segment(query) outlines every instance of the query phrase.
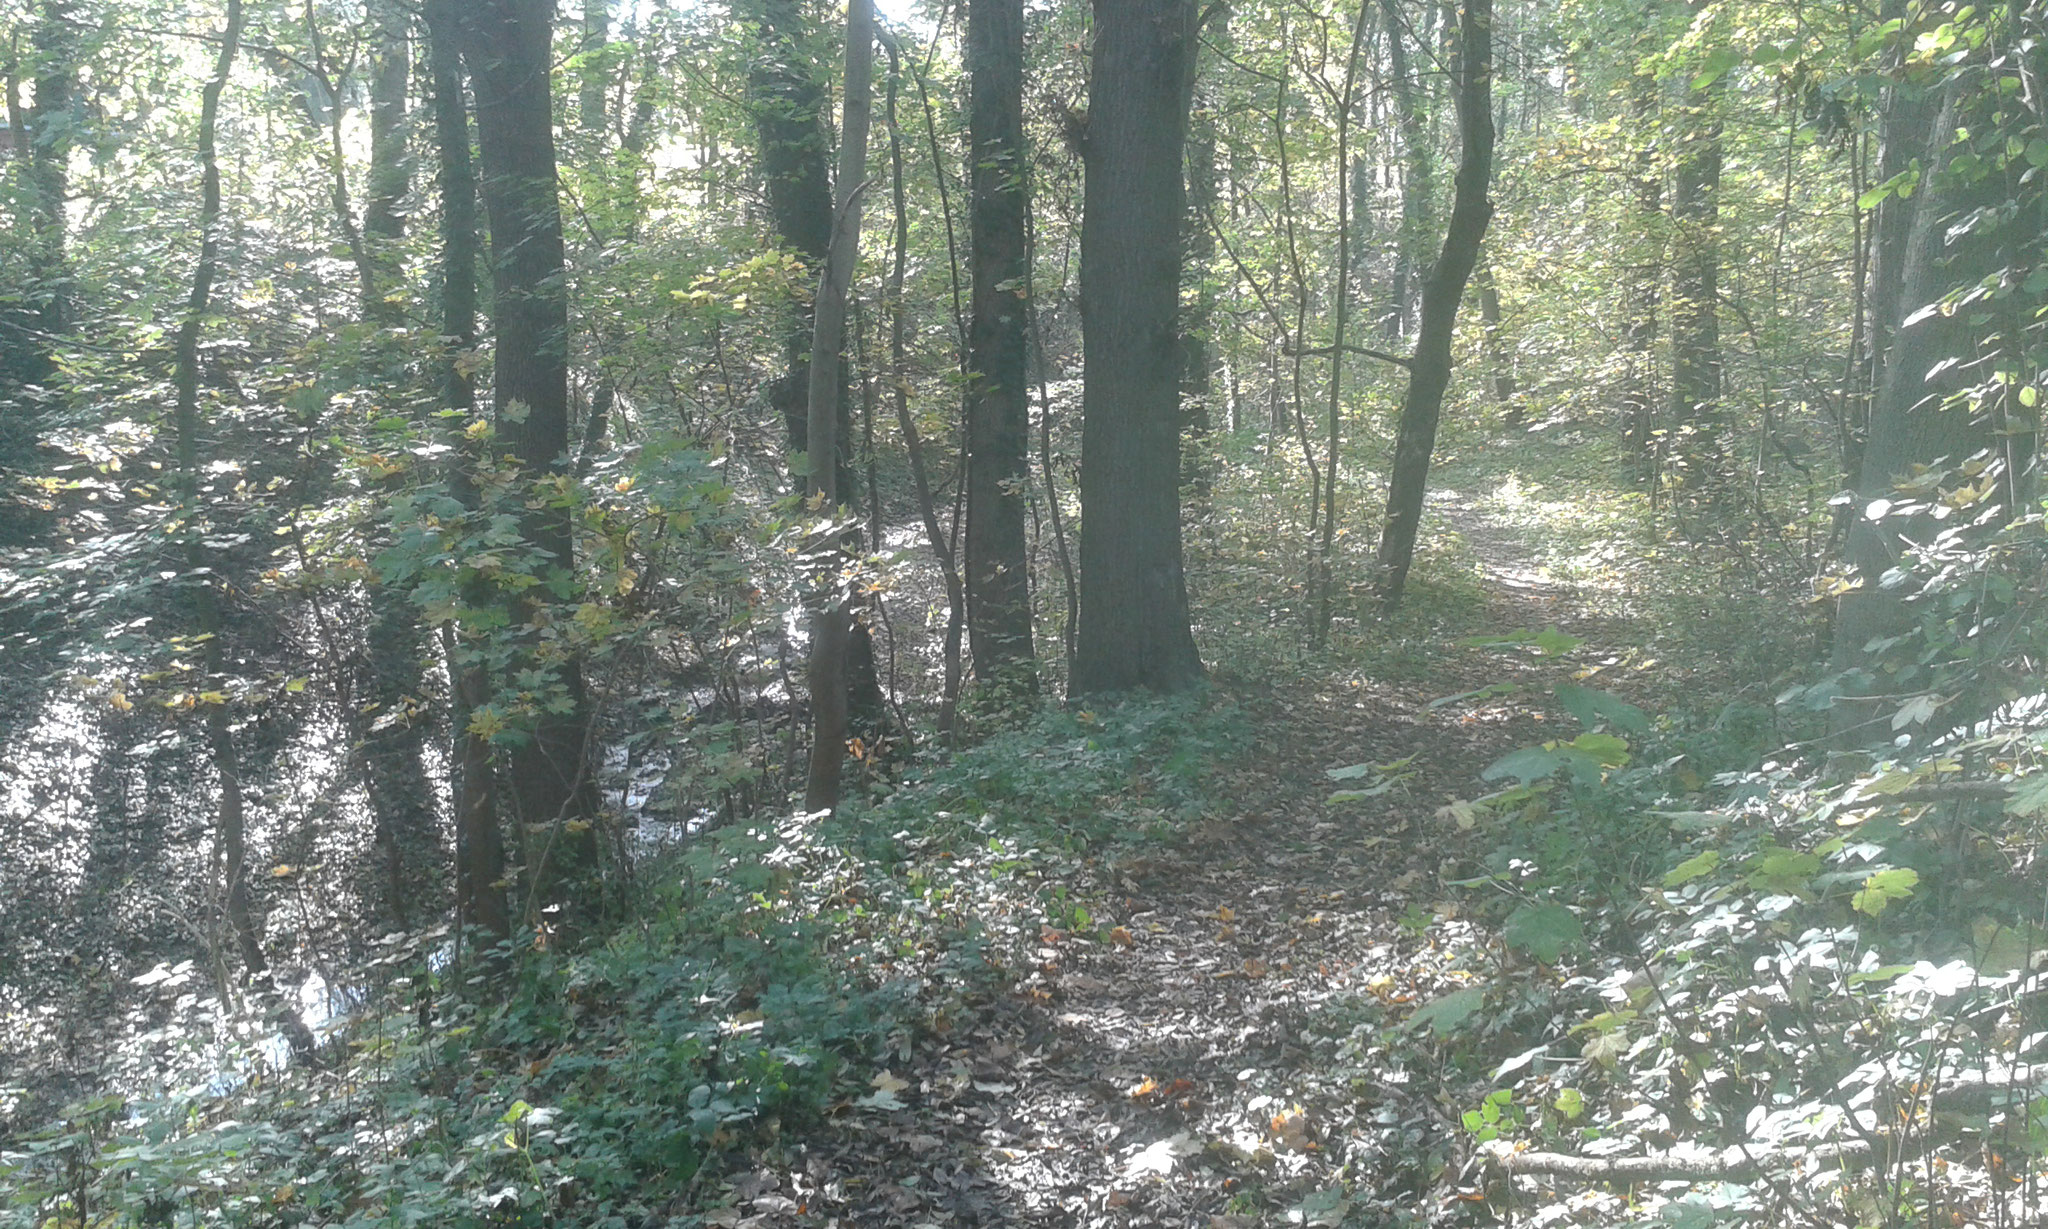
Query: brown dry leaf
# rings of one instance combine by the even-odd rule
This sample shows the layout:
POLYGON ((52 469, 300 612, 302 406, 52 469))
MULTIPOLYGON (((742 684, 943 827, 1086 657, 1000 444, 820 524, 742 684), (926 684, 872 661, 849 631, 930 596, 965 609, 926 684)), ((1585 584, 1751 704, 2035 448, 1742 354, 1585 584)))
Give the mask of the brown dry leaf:
POLYGON ((1130 947, 1134 945, 1134 938, 1131 932, 1124 926, 1118 926, 1109 931, 1109 939, 1114 945, 1122 947, 1130 947))
POLYGON ((1316 1146, 1311 1136, 1311 1123, 1306 1109, 1298 1103, 1271 1117, 1269 1126, 1277 1147, 1289 1151, 1304 1152, 1313 1150, 1316 1146))

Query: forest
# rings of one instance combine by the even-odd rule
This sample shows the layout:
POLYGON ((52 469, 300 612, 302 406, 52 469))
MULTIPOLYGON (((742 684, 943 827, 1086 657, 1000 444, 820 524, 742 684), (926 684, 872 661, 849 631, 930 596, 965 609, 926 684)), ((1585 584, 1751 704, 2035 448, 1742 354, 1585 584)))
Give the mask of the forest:
POLYGON ((2048 503, 2035 443, 2048 371, 2048 12, 2013 0, 9 0, 0 30, 0 1229, 798 1226, 2016 1226, 2048 1218, 2048 503))

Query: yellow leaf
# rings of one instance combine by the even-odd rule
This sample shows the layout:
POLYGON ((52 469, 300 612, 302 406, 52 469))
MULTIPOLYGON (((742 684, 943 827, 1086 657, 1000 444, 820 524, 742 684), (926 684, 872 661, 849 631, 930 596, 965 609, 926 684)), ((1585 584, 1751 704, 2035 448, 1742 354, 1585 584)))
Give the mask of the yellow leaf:
POLYGON ((116 710, 122 712, 129 712, 134 707, 122 691, 116 691, 109 696, 109 704, 116 710))

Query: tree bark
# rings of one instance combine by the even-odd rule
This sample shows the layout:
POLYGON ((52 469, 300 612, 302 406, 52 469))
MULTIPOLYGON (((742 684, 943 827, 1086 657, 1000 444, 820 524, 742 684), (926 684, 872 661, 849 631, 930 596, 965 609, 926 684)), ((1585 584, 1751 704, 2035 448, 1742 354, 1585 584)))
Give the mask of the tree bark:
POLYGON ((1076 695, 1144 688, 1173 692, 1196 686, 1204 674, 1191 629, 1183 564, 1179 494, 1179 346, 1176 326, 1181 264, 1180 228, 1185 206, 1182 165, 1198 16, 1192 0, 1097 0, 1083 152, 1085 169, 1081 264, 1084 367, 1079 588, 1079 622, 1070 691, 1076 695))
MULTIPOLYGON (((550 84, 553 0, 475 0, 462 13, 463 55, 473 84, 482 196, 489 225, 494 339, 493 402, 500 430, 529 481, 545 482, 565 474, 569 419, 564 243, 558 198, 550 84)), ((579 661, 549 657, 545 641, 546 604, 530 590, 513 599, 512 616, 522 666, 546 681, 531 689, 531 739, 510 758, 506 783, 516 819, 535 840, 527 857, 535 903, 566 894, 595 868, 597 796, 585 759, 589 714, 579 661)), ((525 543, 546 560, 545 573, 569 579, 574 571, 572 512, 562 501, 542 499, 521 518, 525 543)))
MULTIPOLYGON (((1182 481, 1199 500, 1211 491, 1215 459, 1209 453, 1215 415, 1212 406, 1212 328, 1217 295, 1211 269, 1217 252, 1211 221, 1219 197, 1217 155, 1219 116, 1224 102, 1215 71, 1204 77, 1198 69, 1196 94, 1190 120, 1186 175, 1189 207, 1185 224, 1186 276, 1192 284, 1181 326, 1181 399, 1183 414, 1182 481)), ((1229 8, 1218 7, 1212 20, 1215 43, 1227 47, 1229 8)))
POLYGON ((1939 186, 1951 155, 1958 120, 1954 85, 1938 99, 1938 111, 1928 130, 1926 170, 1903 215, 1881 220, 1903 225, 1903 231, 1891 241, 1897 255, 1874 263, 1898 270, 1897 290, 1880 292, 1896 299, 1903 313, 1885 326, 1890 342, 1883 348, 1860 470, 1855 480, 1856 503, 1844 555, 1861 579, 1861 588, 1843 596, 1838 607, 1833 658, 1838 669, 1873 665, 1873 642, 1911 627, 1907 587, 1883 587, 1881 579, 1934 523, 1927 518, 1873 517, 1866 512, 1872 501, 1893 497, 1896 482, 1918 464, 1959 461, 1990 441, 1968 406, 1947 407, 1949 398, 1976 382, 1980 332, 1967 311, 1924 310, 1954 288, 1975 282, 1997 263, 1996 246, 1980 235, 1949 236, 1950 224, 1974 203, 1962 193, 1939 186))
MULTIPOLYGON (((431 0, 423 7, 428 27, 441 220, 441 275, 440 330, 447 355, 442 368, 442 405, 456 413, 453 423, 465 425, 475 410, 474 389, 461 355, 475 344, 477 308, 476 268, 479 252, 477 189, 457 39, 460 0, 431 0)), ((453 812, 456 838, 455 872, 458 925, 476 925, 500 940, 509 936, 511 927, 505 889, 504 841, 497 810, 495 772, 489 739, 471 729, 470 717, 490 699, 490 679, 478 646, 463 643, 453 627, 444 630, 444 650, 453 684, 451 702, 453 812)), ((475 458, 459 428, 449 479, 459 501, 473 515, 480 501, 470 470, 475 458)), ((484 586, 475 583, 463 595, 466 604, 480 609, 492 600, 484 586)))
POLYGON ((1501 413, 1503 427, 1517 432, 1525 426, 1525 410, 1517 399, 1517 383, 1514 372, 1512 351, 1508 341, 1499 292, 1491 263, 1482 263, 1475 272, 1487 358, 1492 370, 1493 399, 1501 413))
POLYGON ((1036 687, 1025 526, 1029 438, 1025 221, 1029 170, 1023 130, 1023 0, 967 0, 967 69, 970 75, 969 132, 971 296, 966 407, 966 590, 969 640, 975 675, 982 683, 1036 687))
MULTIPOLYGON (((849 0, 837 204, 826 264, 815 300, 815 323, 809 374, 809 469, 807 489, 813 504, 829 514, 839 504, 839 428, 844 414, 841 362, 848 299, 859 242, 871 103, 873 36, 872 0, 849 0)), ((812 740, 805 794, 806 813, 831 812, 838 805, 849 724, 847 670, 852 624, 850 596, 841 591, 843 553, 839 534, 811 548, 820 574, 813 579, 812 643, 808 675, 812 698, 812 740)))
POLYGON ((408 11, 389 0, 372 8, 377 34, 369 85, 371 133, 370 159, 362 230, 377 277, 376 298, 369 306, 376 320, 394 324, 401 315, 388 299, 397 288, 401 277, 399 243, 404 233, 403 201, 410 188, 411 166, 407 149, 407 95, 411 71, 411 21, 408 11))
POLYGON ((1637 137, 1629 172, 1637 228, 1637 254, 1625 270, 1624 311, 1626 319, 1623 345, 1628 367, 1622 407, 1625 438, 1638 464, 1648 473, 1656 421, 1655 352, 1665 248, 1662 177, 1658 167, 1654 134, 1657 125, 1658 89, 1654 75, 1639 70, 1631 76, 1629 88, 1631 126, 1637 137))
POLYGON ((77 117, 79 30, 84 27, 73 0, 43 0, 41 16, 31 35, 36 58, 34 101, 29 114, 29 174, 31 193, 29 222, 34 238, 35 264, 40 283, 29 296, 36 303, 38 328, 53 337, 68 331, 72 310, 68 268, 66 204, 69 190, 69 166, 77 117))
MULTIPOLYGON (((1725 424, 1722 406, 1723 364, 1719 327, 1720 248, 1718 199, 1723 158, 1722 124, 1717 112, 1726 77, 1717 77, 1703 88, 1691 91, 1684 109, 1672 191, 1673 253, 1671 428, 1681 432, 1675 462, 1683 466, 1682 481, 1688 487, 1713 486, 1726 477, 1725 424)), ((1707 0, 1693 0, 1696 13, 1707 0)))
POLYGON ((1451 213, 1442 250, 1425 284, 1415 352, 1410 362, 1409 381, 1401 412, 1384 526, 1378 552, 1381 601, 1389 611, 1398 606, 1412 561, 1442 401, 1452 370, 1452 347, 1459 303, 1474 267, 1494 208, 1488 198, 1494 142, 1491 96, 1492 0, 1465 0, 1460 9, 1458 118, 1462 144, 1451 213))
POLYGON ((1338 198, 1337 250, 1333 276, 1331 364, 1326 415, 1324 509, 1317 558, 1315 621, 1312 640, 1318 647, 1326 642, 1334 611, 1334 571, 1335 525, 1339 512, 1338 470, 1341 440, 1343 376, 1346 364, 1351 275, 1351 217, 1350 138, 1359 63, 1370 10, 1362 3, 1355 20, 1336 120, 1337 145, 1335 163, 1338 198))
POLYGON ((603 53, 610 40, 610 0, 584 0, 582 19, 581 63, 578 74, 577 125, 583 132, 602 135, 607 126, 607 95, 610 82, 603 61, 603 53))
POLYGON ((224 912, 247 979, 253 983, 268 976, 261 925, 255 915, 247 863, 245 799, 227 692, 224 626, 213 556, 206 545, 202 470, 199 345, 219 269, 222 202, 216 147, 220 101, 237 56, 243 27, 242 0, 227 0, 224 30, 219 40, 212 74, 203 88, 196 152, 200 174, 199 251, 173 350, 173 430, 178 489, 184 510, 186 564, 190 577, 194 624, 202 643, 204 682, 200 690, 218 698, 201 701, 206 746, 219 790, 215 834, 222 864, 224 912))
POLYGON ((889 277, 889 317, 890 375, 894 412, 903 438, 926 538, 938 563, 946 595, 948 615, 942 647, 943 678, 938 723, 941 738, 952 738, 956 724, 958 699, 962 684, 961 645, 966 619, 966 594, 950 536, 941 529, 922 441, 909 407, 910 377, 907 346, 908 314, 904 292, 909 250, 909 224, 903 143, 897 116, 897 85, 900 73, 900 54, 893 39, 886 42, 891 66, 887 79, 886 124, 889 134, 894 232, 894 248, 889 277))
POLYGON ((1389 295, 1389 311, 1383 326, 1389 340, 1407 335, 1413 310, 1414 288, 1428 224, 1429 207, 1433 193, 1433 172, 1427 122, 1417 91, 1405 41, 1406 27, 1396 0, 1379 0, 1387 35, 1391 93, 1402 143, 1402 212, 1389 295))

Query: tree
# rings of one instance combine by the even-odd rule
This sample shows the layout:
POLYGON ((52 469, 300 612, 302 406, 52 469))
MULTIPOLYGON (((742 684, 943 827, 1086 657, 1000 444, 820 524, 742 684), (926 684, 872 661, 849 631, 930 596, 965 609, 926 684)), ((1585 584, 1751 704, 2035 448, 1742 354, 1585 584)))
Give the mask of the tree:
MULTIPOLYGON (((438 170, 436 188, 440 206, 440 333, 447 353, 441 365, 441 403, 465 428, 476 407, 473 383, 462 356, 475 344, 479 234, 476 181, 458 41, 460 21, 459 0, 430 0, 423 8, 428 30, 433 118, 438 170)), ((451 676, 452 798, 455 832, 456 919, 460 925, 476 925, 502 940, 511 930, 505 890, 504 842, 496 802, 496 782, 490 738, 472 725, 473 715, 490 700, 491 680, 478 647, 464 643, 453 626, 444 630, 444 652, 451 676)), ((461 447, 450 466, 450 483, 466 512, 475 513, 478 501, 469 448, 461 447)), ((474 582, 463 596, 468 605, 481 609, 492 602, 486 586, 474 582)))
MULTIPOLYGON (((1724 475, 1723 363, 1719 328, 1721 255, 1719 198, 1723 159, 1722 126, 1717 103, 1725 84, 1726 73, 1712 73, 1707 80, 1690 82, 1687 99, 1675 122, 1680 126, 1672 193, 1673 249, 1671 426, 1683 433, 1678 460, 1684 465, 1683 480, 1689 486, 1705 485, 1724 475)), ((1693 0, 1696 13, 1704 8, 1707 0, 1693 0)))
POLYGON ((1081 138, 1085 171, 1081 249, 1081 302, 1084 364, 1079 585, 1079 619, 1070 689, 1076 695, 1143 688, 1178 692, 1200 683, 1204 673, 1192 634, 1183 563, 1179 496, 1180 360, 1177 325, 1184 195, 1182 160, 1189 109, 1197 14, 1192 0, 1096 0, 1086 123, 1081 138))
MULTIPOLYGON (((463 13, 463 55, 473 85, 481 194, 489 227, 492 271, 493 403, 500 431, 535 493, 520 523, 524 543, 539 557, 538 574, 545 583, 568 584, 574 575, 573 522, 565 476, 569 434, 567 312, 563 234, 557 191, 552 105, 552 0, 478 0, 463 13)), ((519 690, 530 694, 530 740, 511 756, 506 775, 514 816, 539 843, 528 854, 536 891, 549 891, 595 866, 597 800, 585 753, 589 716, 580 662, 547 643, 548 610, 540 593, 528 588, 512 598, 511 617, 520 642, 519 690)))
POLYGON ((1028 168, 1023 129, 1023 9, 1021 0, 969 0, 967 19, 967 69, 970 75, 969 136, 972 288, 966 407, 966 581, 969 637, 977 679, 1031 684, 1033 652, 1025 521, 1030 424, 1027 397, 1026 219, 1028 168))
MULTIPOLYGON (((815 302, 814 338, 810 357, 808 431, 810 445, 807 490, 813 506, 830 514, 839 501, 839 426, 845 414, 841 368, 848 300, 859 244, 871 102, 874 33, 872 0, 850 0, 848 8, 842 130, 835 223, 815 302)), ((808 672, 812 701, 812 743, 805 792, 806 812, 829 812, 837 807, 849 726, 847 657, 854 623, 848 594, 842 592, 841 535, 831 532, 810 551, 814 565, 811 657, 808 672)))
POLYGON ((1458 27, 1458 124, 1462 148, 1454 182, 1452 210, 1442 249, 1424 284, 1416 347, 1409 364, 1409 380, 1401 411, 1385 518, 1377 555, 1382 603, 1390 610, 1399 604, 1412 561, 1442 403, 1452 370, 1452 348, 1459 305, 1493 214, 1488 192, 1492 171, 1494 135, 1491 107, 1492 0, 1463 0, 1458 27))

